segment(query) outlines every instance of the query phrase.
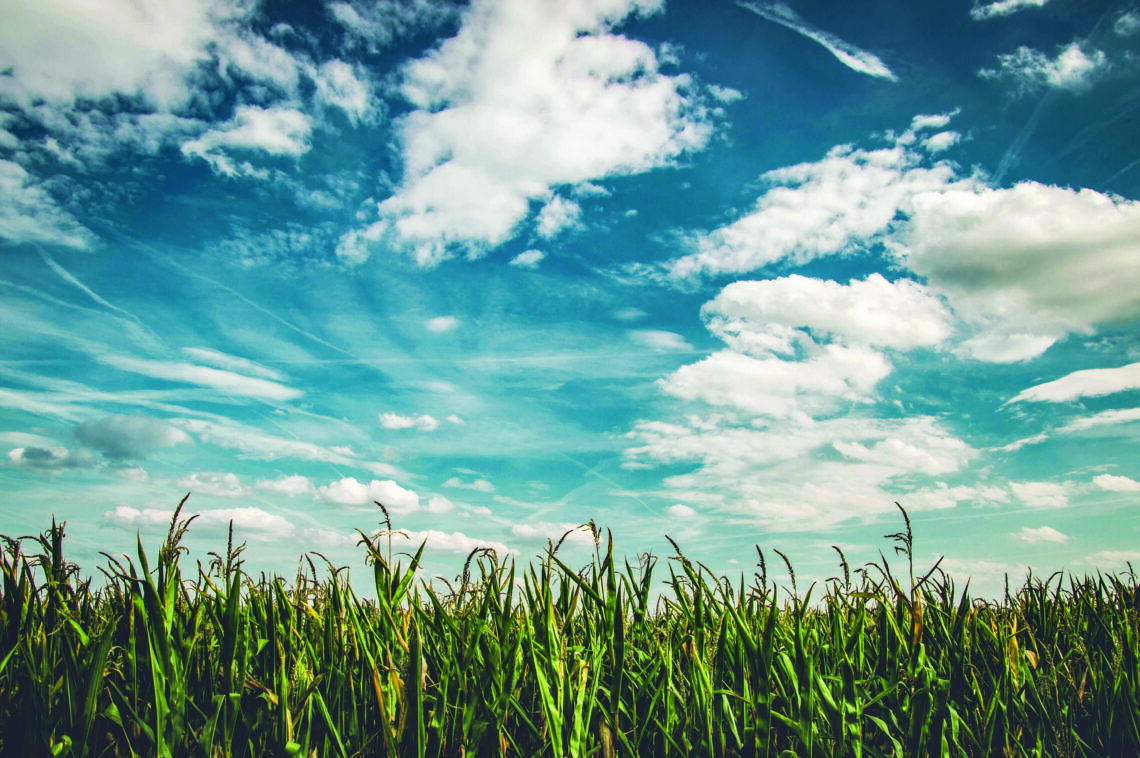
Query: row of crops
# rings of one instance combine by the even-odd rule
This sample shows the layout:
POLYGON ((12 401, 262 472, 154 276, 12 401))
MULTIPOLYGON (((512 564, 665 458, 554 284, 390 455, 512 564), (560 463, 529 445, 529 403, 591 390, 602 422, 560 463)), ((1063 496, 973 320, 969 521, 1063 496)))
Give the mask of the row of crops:
POLYGON ((472 554, 455 584, 440 592, 415 576, 424 548, 394 564, 389 528, 361 537, 377 599, 362 599, 331 564, 322 580, 313 562, 292 581, 247 575, 233 541, 207 565, 183 565, 181 505, 152 564, 140 541, 136 557, 108 558, 98 590, 64 557, 62 524, 36 537, 4 538, 0 608, 0 756, 750 756, 1140 756, 1140 673, 1137 626, 1140 592, 1135 575, 1033 578, 997 603, 974 599, 936 567, 919 576, 914 570, 909 519, 893 539, 894 555, 852 570, 839 550, 839 576, 807 589, 796 588, 792 564, 781 554, 779 590, 758 547, 758 569, 750 580, 721 578, 679 551, 662 561, 644 554, 632 566, 594 526, 595 556, 582 569, 565 564, 554 544, 525 569, 482 550, 472 554))

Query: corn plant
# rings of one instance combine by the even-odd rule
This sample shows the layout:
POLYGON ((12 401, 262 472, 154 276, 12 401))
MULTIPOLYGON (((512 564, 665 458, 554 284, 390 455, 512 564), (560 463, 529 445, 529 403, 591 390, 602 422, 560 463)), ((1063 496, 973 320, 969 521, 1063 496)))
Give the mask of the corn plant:
POLYGON ((995 601, 974 597, 938 567, 916 572, 911 523, 900 505, 904 529, 888 536, 895 553, 853 570, 838 547, 840 574, 800 592, 791 559, 781 551, 791 588, 771 582, 762 549, 752 582, 717 575, 671 541, 668 555, 622 559, 609 532, 585 523, 595 548, 587 564, 572 567, 559 552, 566 536, 523 567, 484 548, 472 552, 455 582, 429 583, 418 576, 425 545, 392 556, 394 532, 385 509, 379 532, 358 534, 375 599, 358 597, 344 570, 315 553, 305 556, 294 579, 248 574, 233 536, 207 565, 185 566, 183 499, 152 561, 140 539, 132 556, 107 556, 100 587, 63 556, 65 525, 54 523, 41 535, 4 539, 0 560, 0 756, 448 756, 599 756, 856 756, 1119 756, 1140 754, 1140 587, 1134 574, 1033 577, 995 601))

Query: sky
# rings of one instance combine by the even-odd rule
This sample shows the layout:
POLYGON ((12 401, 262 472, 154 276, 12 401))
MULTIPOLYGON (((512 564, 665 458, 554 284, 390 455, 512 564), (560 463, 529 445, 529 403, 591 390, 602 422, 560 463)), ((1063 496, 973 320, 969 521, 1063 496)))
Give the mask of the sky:
MULTIPOLYGON (((613 532, 618 553, 672 555, 666 534, 715 572, 752 577, 759 548, 785 551, 804 580, 837 574, 836 544, 856 567, 889 551, 902 503, 914 522, 916 563, 941 565, 980 592, 999 592, 1005 574, 1118 571, 1140 558, 1140 141, 1140 5, 1080 0, 999 0, 995 2, 618 0, 338 0, 302 3, 244 0, 10 0, 0 42, 0 534, 19 537, 67 521, 68 554, 92 575, 108 554, 133 553, 137 534, 155 552, 180 499, 196 518, 187 541, 193 559, 224 548, 228 524, 247 545, 247 569, 289 575, 314 551, 368 583, 358 536, 378 529, 378 500, 389 509, 399 551, 428 542, 424 576, 454 577, 470 550, 485 546, 524 563, 589 519, 613 532)), ((592 538, 577 530, 563 548, 572 560, 589 554, 592 538)))

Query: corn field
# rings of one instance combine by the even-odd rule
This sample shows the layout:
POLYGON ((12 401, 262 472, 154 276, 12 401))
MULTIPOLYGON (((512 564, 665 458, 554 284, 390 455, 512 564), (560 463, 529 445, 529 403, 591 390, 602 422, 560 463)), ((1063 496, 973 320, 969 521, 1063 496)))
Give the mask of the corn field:
POLYGON ((613 540, 589 523, 595 546, 590 563, 577 569, 560 560, 555 543, 524 569, 486 550, 475 551, 446 593, 416 578, 424 547, 393 564, 388 516, 374 536, 359 532, 377 598, 361 599, 331 563, 323 580, 310 556, 294 581, 246 574, 234 540, 191 573, 183 566, 181 541, 192 519, 180 520, 181 504, 152 565, 140 541, 134 558, 108 556, 98 589, 64 558, 62 523, 37 537, 4 538, 0 608, 0 756, 598 756, 1140 756, 1140 666, 1137 630, 1140 591, 1134 575, 1033 578, 997 603, 974 599, 936 566, 916 575, 910 522, 891 539, 892 556, 852 570, 838 547, 840 574, 799 594, 792 564, 781 552, 790 592, 769 577, 763 551, 751 580, 722 578, 675 549, 664 561, 645 554, 632 564, 615 556, 613 540))

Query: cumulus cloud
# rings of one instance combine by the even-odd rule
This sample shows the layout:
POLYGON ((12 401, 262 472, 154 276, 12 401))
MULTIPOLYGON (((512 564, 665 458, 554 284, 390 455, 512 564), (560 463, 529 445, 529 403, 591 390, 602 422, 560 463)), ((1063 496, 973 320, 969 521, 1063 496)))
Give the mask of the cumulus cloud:
POLYGON ((514 549, 499 541, 467 536, 461 532, 455 532, 449 533, 437 530, 413 531, 401 529, 396 532, 406 535, 411 542, 417 545, 425 541, 428 543, 425 550, 461 554, 466 555, 479 548, 489 548, 493 550, 501 557, 519 554, 518 550, 514 549))
POLYGON ((847 284, 795 275, 760 281, 739 281, 726 286, 715 298, 702 307, 702 314, 710 330, 738 351, 760 355, 769 352, 792 355, 805 340, 827 338, 846 344, 905 349, 938 344, 951 335, 953 318, 943 303, 923 286, 909 279, 899 279, 891 283, 877 273, 861 281, 853 279, 847 284))
POLYGON ((265 170, 255 166, 247 159, 260 153, 277 157, 298 158, 309 149, 308 139, 312 128, 311 119, 294 108, 278 107, 239 106, 231 120, 183 144, 181 148, 184 155, 201 157, 217 172, 226 176, 269 176, 265 170), (247 156, 246 161, 235 158, 235 154, 247 156))
POLYGON ((594 544, 593 537, 589 530, 581 527, 581 525, 568 522, 549 522, 535 521, 533 522, 513 524, 510 530, 511 535, 521 541, 532 543, 545 543, 548 539, 557 544, 561 539, 565 545, 591 546, 594 544))
POLYGON ((893 367, 877 347, 903 349, 936 344, 950 336, 950 314, 942 303, 917 283, 903 278, 893 283, 876 274, 864 280, 844 284, 794 275, 773 280, 731 283, 701 309, 707 328, 730 346, 696 363, 684 366, 659 383, 666 392, 681 398, 734 408, 753 414, 780 418, 828 412, 839 404, 870 400, 876 384, 890 374, 893 367))
POLYGON ((977 73, 983 78, 1008 81, 1017 93, 1025 95, 1044 88, 1078 91, 1087 89, 1108 63, 1106 54, 1099 50, 1093 50, 1090 55, 1075 41, 1058 52, 1054 58, 1026 46, 1021 46, 1013 53, 998 55, 998 68, 981 70, 977 73))
POLYGON ((696 517, 697 513, 694 509, 683 504, 674 504, 666 508, 666 515, 673 519, 682 520, 690 520, 696 517))
POLYGON ((538 214, 536 220, 536 231, 539 236, 545 239, 550 239, 566 229, 573 227, 577 224, 582 212, 581 206, 577 202, 555 194, 543 207, 538 214))
POLYGON ((897 82, 897 78, 876 55, 850 44, 830 33, 815 28, 805 22, 785 3, 765 3, 745 2, 738 0, 738 5, 755 13, 768 20, 786 27, 821 45, 845 66, 860 73, 897 82))
POLYGON ((375 111, 371 90, 364 74, 356 70, 352 65, 340 60, 331 60, 320 65, 313 74, 316 87, 315 99, 319 104, 340 108, 353 124, 368 120, 375 111))
POLYGON ((492 493, 496 491, 494 484, 488 480, 483 478, 476 478, 470 481, 465 481, 457 477, 452 477, 443 483, 443 487, 468 489, 486 493, 492 493))
POLYGON ((1062 508, 1068 506, 1069 502, 1068 497, 1071 487, 1068 483, 1040 482, 1011 482, 1009 486, 1014 496, 1025 505, 1032 508, 1062 508))
POLYGON ((388 45, 395 39, 416 30, 433 27, 456 16, 458 9, 449 3, 441 3, 434 0, 348 0, 329 3, 326 10, 342 27, 347 34, 350 45, 362 44, 372 51, 388 45))
POLYGON ((393 430, 412 429, 430 432, 439 428, 440 424, 436 418, 426 414, 405 416, 390 412, 378 414, 382 428, 393 430))
POLYGON ((83 249, 90 248, 94 243, 94 237, 72 214, 60 207, 41 182, 32 177, 23 167, 9 160, 0 160, 0 238, 19 243, 36 242, 83 249))
POLYGON ((539 250, 533 249, 529 249, 515 256, 508 264, 512 266, 532 270, 537 268, 539 263, 545 258, 545 254, 539 250))
POLYGON ((1041 543, 1050 543, 1059 544, 1068 541, 1069 537, 1053 528, 1046 526, 1036 528, 1024 527, 1018 532, 1012 534, 1019 540, 1032 544, 1041 543))
POLYGON ((660 382, 660 386, 669 394, 688 400, 699 400, 715 406, 725 406, 757 415, 776 417, 790 417, 799 413, 822 413, 835 408, 838 403, 866 400, 877 383, 891 373, 891 366, 882 355, 868 348, 825 345, 808 359, 796 361, 772 357, 758 358, 731 350, 719 351, 698 362, 684 366, 660 382))
POLYGON ((454 330, 459 326, 459 320, 452 316, 441 316, 432 318, 425 321, 424 327, 429 331, 435 333, 442 333, 454 330))
POLYGON ((104 418, 82 423, 75 430, 75 436, 84 445, 112 459, 142 459, 153 453, 156 448, 173 446, 191 441, 189 436, 182 430, 165 421, 143 416, 112 415, 104 418))
POLYGON ((61 447, 44 447, 28 446, 11 449, 8 454, 8 460, 10 465, 47 471, 59 471, 70 469, 88 467, 95 463, 94 457, 89 451, 81 450, 71 450, 61 447))
POLYGON ((991 493, 976 491, 917 492, 908 484, 915 476, 959 471, 977 452, 943 428, 934 418, 868 419, 851 416, 814 420, 804 416, 745 424, 727 414, 689 417, 680 422, 642 421, 627 435, 633 444, 625 452, 627 463, 693 467, 689 472, 669 476, 664 482, 667 493, 692 505, 755 526, 783 530, 828 528, 851 518, 890 512, 892 502, 902 497, 909 505, 911 493, 918 507, 942 508, 964 500, 991 499, 991 493))
POLYGON ((285 495, 291 497, 314 492, 314 487, 310 479, 301 475, 291 475, 272 480, 260 480, 254 485, 257 489, 285 495))
POLYGON ((1065 402, 1091 396, 1101 396, 1140 388, 1140 363, 1134 363, 1119 368, 1078 370, 1056 380, 1033 386, 1022 391, 1008 402, 1065 402))
POLYGON ((413 491, 402 487, 392 480, 372 480, 367 483, 359 482, 353 477, 346 477, 316 489, 316 499, 331 503, 355 506, 364 506, 376 501, 380 502, 392 513, 409 513, 420 508, 419 496, 413 491))
POLYGON ((238 6, 218 0, 196 0, 142 4, 128 0, 109 0, 95 4, 77 0, 44 0, 11 7, 0 30, 0 70, 9 70, 11 74, 0 78, 0 92, 25 104, 39 98, 58 103, 81 98, 99 99, 116 93, 141 97, 153 107, 168 109, 184 103, 190 95, 184 78, 197 65, 208 58, 208 45, 220 35, 220 26, 238 15, 238 6))
POLYGON ((982 20, 1010 15, 1018 11, 1030 8, 1036 8, 1044 6, 1048 0, 997 0, 996 2, 977 4, 970 11, 971 18, 975 20, 982 20))
POLYGON ((510 238, 528 214, 531 201, 550 198, 553 189, 607 176, 638 173, 670 163, 684 153, 702 148, 711 136, 709 118, 690 77, 662 75, 656 53, 646 44, 609 32, 627 16, 660 10, 660 4, 639 0, 476 0, 464 13, 459 33, 403 69, 402 93, 415 108, 399 124, 405 177, 396 193, 379 204, 379 215, 394 243, 409 249, 419 264, 429 266, 460 254, 475 257, 510 238))
POLYGON ((1140 12, 1133 10, 1121 14, 1114 23, 1113 28, 1115 34, 1124 37, 1130 37, 1140 31, 1140 12))
POLYGON ((205 472, 192 474, 178 480, 178 486, 195 494, 222 497, 238 497, 247 494, 247 489, 242 485, 238 476, 232 473, 205 472))
POLYGON ((887 233, 892 223, 918 193, 940 191, 972 180, 958 179, 952 166, 943 162, 924 166, 924 155, 899 143, 875 150, 854 149, 850 144, 834 147, 822 160, 769 171, 760 178, 769 187, 749 213, 727 225, 692 238, 697 250, 670 263, 667 276, 676 281, 702 276, 745 273, 788 259, 800 264, 853 249, 863 249, 887 233))
MULTIPOLYGON (((183 512, 183 516, 198 515, 190 529, 206 529, 212 531, 223 531, 232 521, 236 533, 258 540, 278 540, 290 538, 295 534, 295 527, 285 518, 256 507, 231 508, 203 510, 195 514, 183 512)), ((104 513, 103 520, 105 525, 137 529, 162 529, 168 526, 174 509, 151 507, 139 509, 127 506, 119 506, 104 513)))
POLYGON ((1093 484, 1100 489, 1108 491, 1119 492, 1140 492, 1140 482, 1139 482, 1128 477, 1108 474, 1101 474, 1093 478, 1093 484))

